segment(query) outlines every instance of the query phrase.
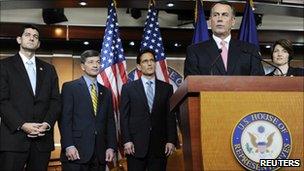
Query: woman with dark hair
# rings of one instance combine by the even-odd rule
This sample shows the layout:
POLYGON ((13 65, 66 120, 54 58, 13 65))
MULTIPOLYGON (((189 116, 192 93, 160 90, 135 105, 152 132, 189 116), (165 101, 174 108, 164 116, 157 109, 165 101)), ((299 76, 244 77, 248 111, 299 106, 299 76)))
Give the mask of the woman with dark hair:
POLYGON ((270 76, 303 76, 304 74, 304 69, 300 68, 294 68, 289 66, 289 63, 292 59, 294 52, 292 44, 292 42, 286 39, 282 39, 275 41, 275 43, 273 44, 272 53, 272 59, 273 63, 282 71, 280 71, 277 69, 275 69, 267 75, 270 76))

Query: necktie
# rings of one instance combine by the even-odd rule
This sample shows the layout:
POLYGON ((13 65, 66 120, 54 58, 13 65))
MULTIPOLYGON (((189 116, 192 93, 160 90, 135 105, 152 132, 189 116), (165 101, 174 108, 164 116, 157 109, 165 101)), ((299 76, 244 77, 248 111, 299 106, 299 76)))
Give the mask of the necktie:
POLYGON ((225 68, 226 72, 227 70, 227 66, 228 54, 228 50, 226 46, 226 42, 225 41, 221 41, 221 43, 220 43, 222 47, 222 49, 221 47, 222 51, 221 54, 222 58, 225 68))
POLYGON ((27 65, 26 68, 30 81, 33 92, 35 95, 36 83, 36 72, 34 68, 34 63, 31 61, 27 61, 26 64, 27 65))
POLYGON ((96 116, 97 112, 98 99, 97 95, 96 88, 94 83, 91 83, 90 86, 90 90, 91 98, 93 106, 94 113, 96 116))
POLYGON ((154 97, 154 92, 152 86, 153 82, 152 81, 148 81, 147 83, 146 81, 147 87, 146 92, 148 103, 149 109, 151 114, 152 110, 153 103, 154 97))

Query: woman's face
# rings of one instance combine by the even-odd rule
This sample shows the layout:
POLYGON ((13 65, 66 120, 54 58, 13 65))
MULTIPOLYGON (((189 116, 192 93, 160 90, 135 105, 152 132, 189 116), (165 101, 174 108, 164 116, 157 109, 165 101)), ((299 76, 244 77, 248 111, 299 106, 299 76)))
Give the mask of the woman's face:
POLYGON ((289 55, 288 51, 281 46, 282 45, 277 44, 274 48, 273 55, 272 53, 274 65, 275 64, 279 66, 287 64, 289 60, 289 55))

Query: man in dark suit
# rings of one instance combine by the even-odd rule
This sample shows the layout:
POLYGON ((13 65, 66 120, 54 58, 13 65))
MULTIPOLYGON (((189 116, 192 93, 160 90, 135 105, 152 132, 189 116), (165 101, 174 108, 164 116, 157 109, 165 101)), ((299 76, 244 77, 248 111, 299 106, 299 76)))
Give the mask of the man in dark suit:
POLYGON ((1 116, 0 133, 0 170, 18 170, 23 171, 25 166, 27 170, 47 170, 49 160, 51 151, 54 150, 53 131, 53 127, 60 112, 60 98, 58 84, 58 78, 55 70, 53 66, 35 57, 35 51, 40 47, 39 34, 38 29, 32 25, 26 25, 23 29, 21 35, 17 37, 17 41, 20 46, 20 51, 14 56, 6 58, 0 62, 0 112, 1 116))
POLYGON ((61 154, 61 159, 63 166, 63 170, 72 171, 86 171, 95 171, 105 170, 106 161, 111 162, 114 157, 114 151, 117 145, 115 124, 112 103, 112 94, 107 88, 98 83, 96 78, 99 73, 100 63, 99 52, 92 50, 87 50, 81 54, 81 68, 84 72, 83 76, 76 80, 70 82, 64 83, 62 90, 62 99, 63 107, 59 125, 61 136, 61 145, 62 149, 61 154))
POLYGON ((213 34, 211 39, 207 41, 200 43, 191 45, 187 48, 187 52, 186 57, 184 68, 184 76, 191 75, 264 75, 264 71, 261 63, 259 54, 257 48, 252 44, 245 42, 233 39, 231 39, 231 29, 235 23, 235 12, 233 7, 229 3, 225 1, 221 1, 214 4, 214 5, 211 9, 210 17, 211 27, 213 34))
POLYGON ((142 73, 142 77, 135 81, 123 85, 122 90, 120 109, 121 129, 125 153, 127 157, 128 169, 130 171, 144 171, 147 169, 151 171, 159 171, 166 170, 166 166, 167 156, 171 155, 174 152, 177 138, 176 121, 175 115, 169 112, 169 100, 173 92, 172 86, 155 78, 155 56, 153 51, 149 50, 143 50, 137 57, 137 67, 142 73))

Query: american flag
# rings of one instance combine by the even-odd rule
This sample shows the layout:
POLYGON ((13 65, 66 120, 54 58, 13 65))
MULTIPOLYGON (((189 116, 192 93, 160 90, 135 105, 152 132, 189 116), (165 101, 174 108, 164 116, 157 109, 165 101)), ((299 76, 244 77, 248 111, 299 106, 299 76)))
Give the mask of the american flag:
MULTIPOLYGON (((158 79, 169 83, 169 76, 167 68, 166 57, 164 51, 164 49, 158 22, 158 12, 155 8, 154 3, 151 3, 148 11, 147 18, 145 24, 143 39, 142 40, 140 50, 146 49, 150 49, 154 51, 156 55, 156 76, 158 79)), ((135 74, 135 78, 139 78, 140 74, 137 73, 139 72, 133 72, 138 75, 136 76, 135 74)))
POLYGON ((116 9, 113 1, 110 2, 108 9, 108 14, 105 32, 103 39, 102 47, 100 55, 101 59, 101 64, 100 73, 98 77, 98 81, 103 85, 108 88, 112 91, 113 99, 113 104, 116 126, 117 132, 117 136, 120 137, 120 131, 119 106, 119 102, 121 93, 122 85, 127 82, 126 61, 124 55, 124 51, 122 45, 121 39, 119 37, 119 29, 118 25, 116 9))

